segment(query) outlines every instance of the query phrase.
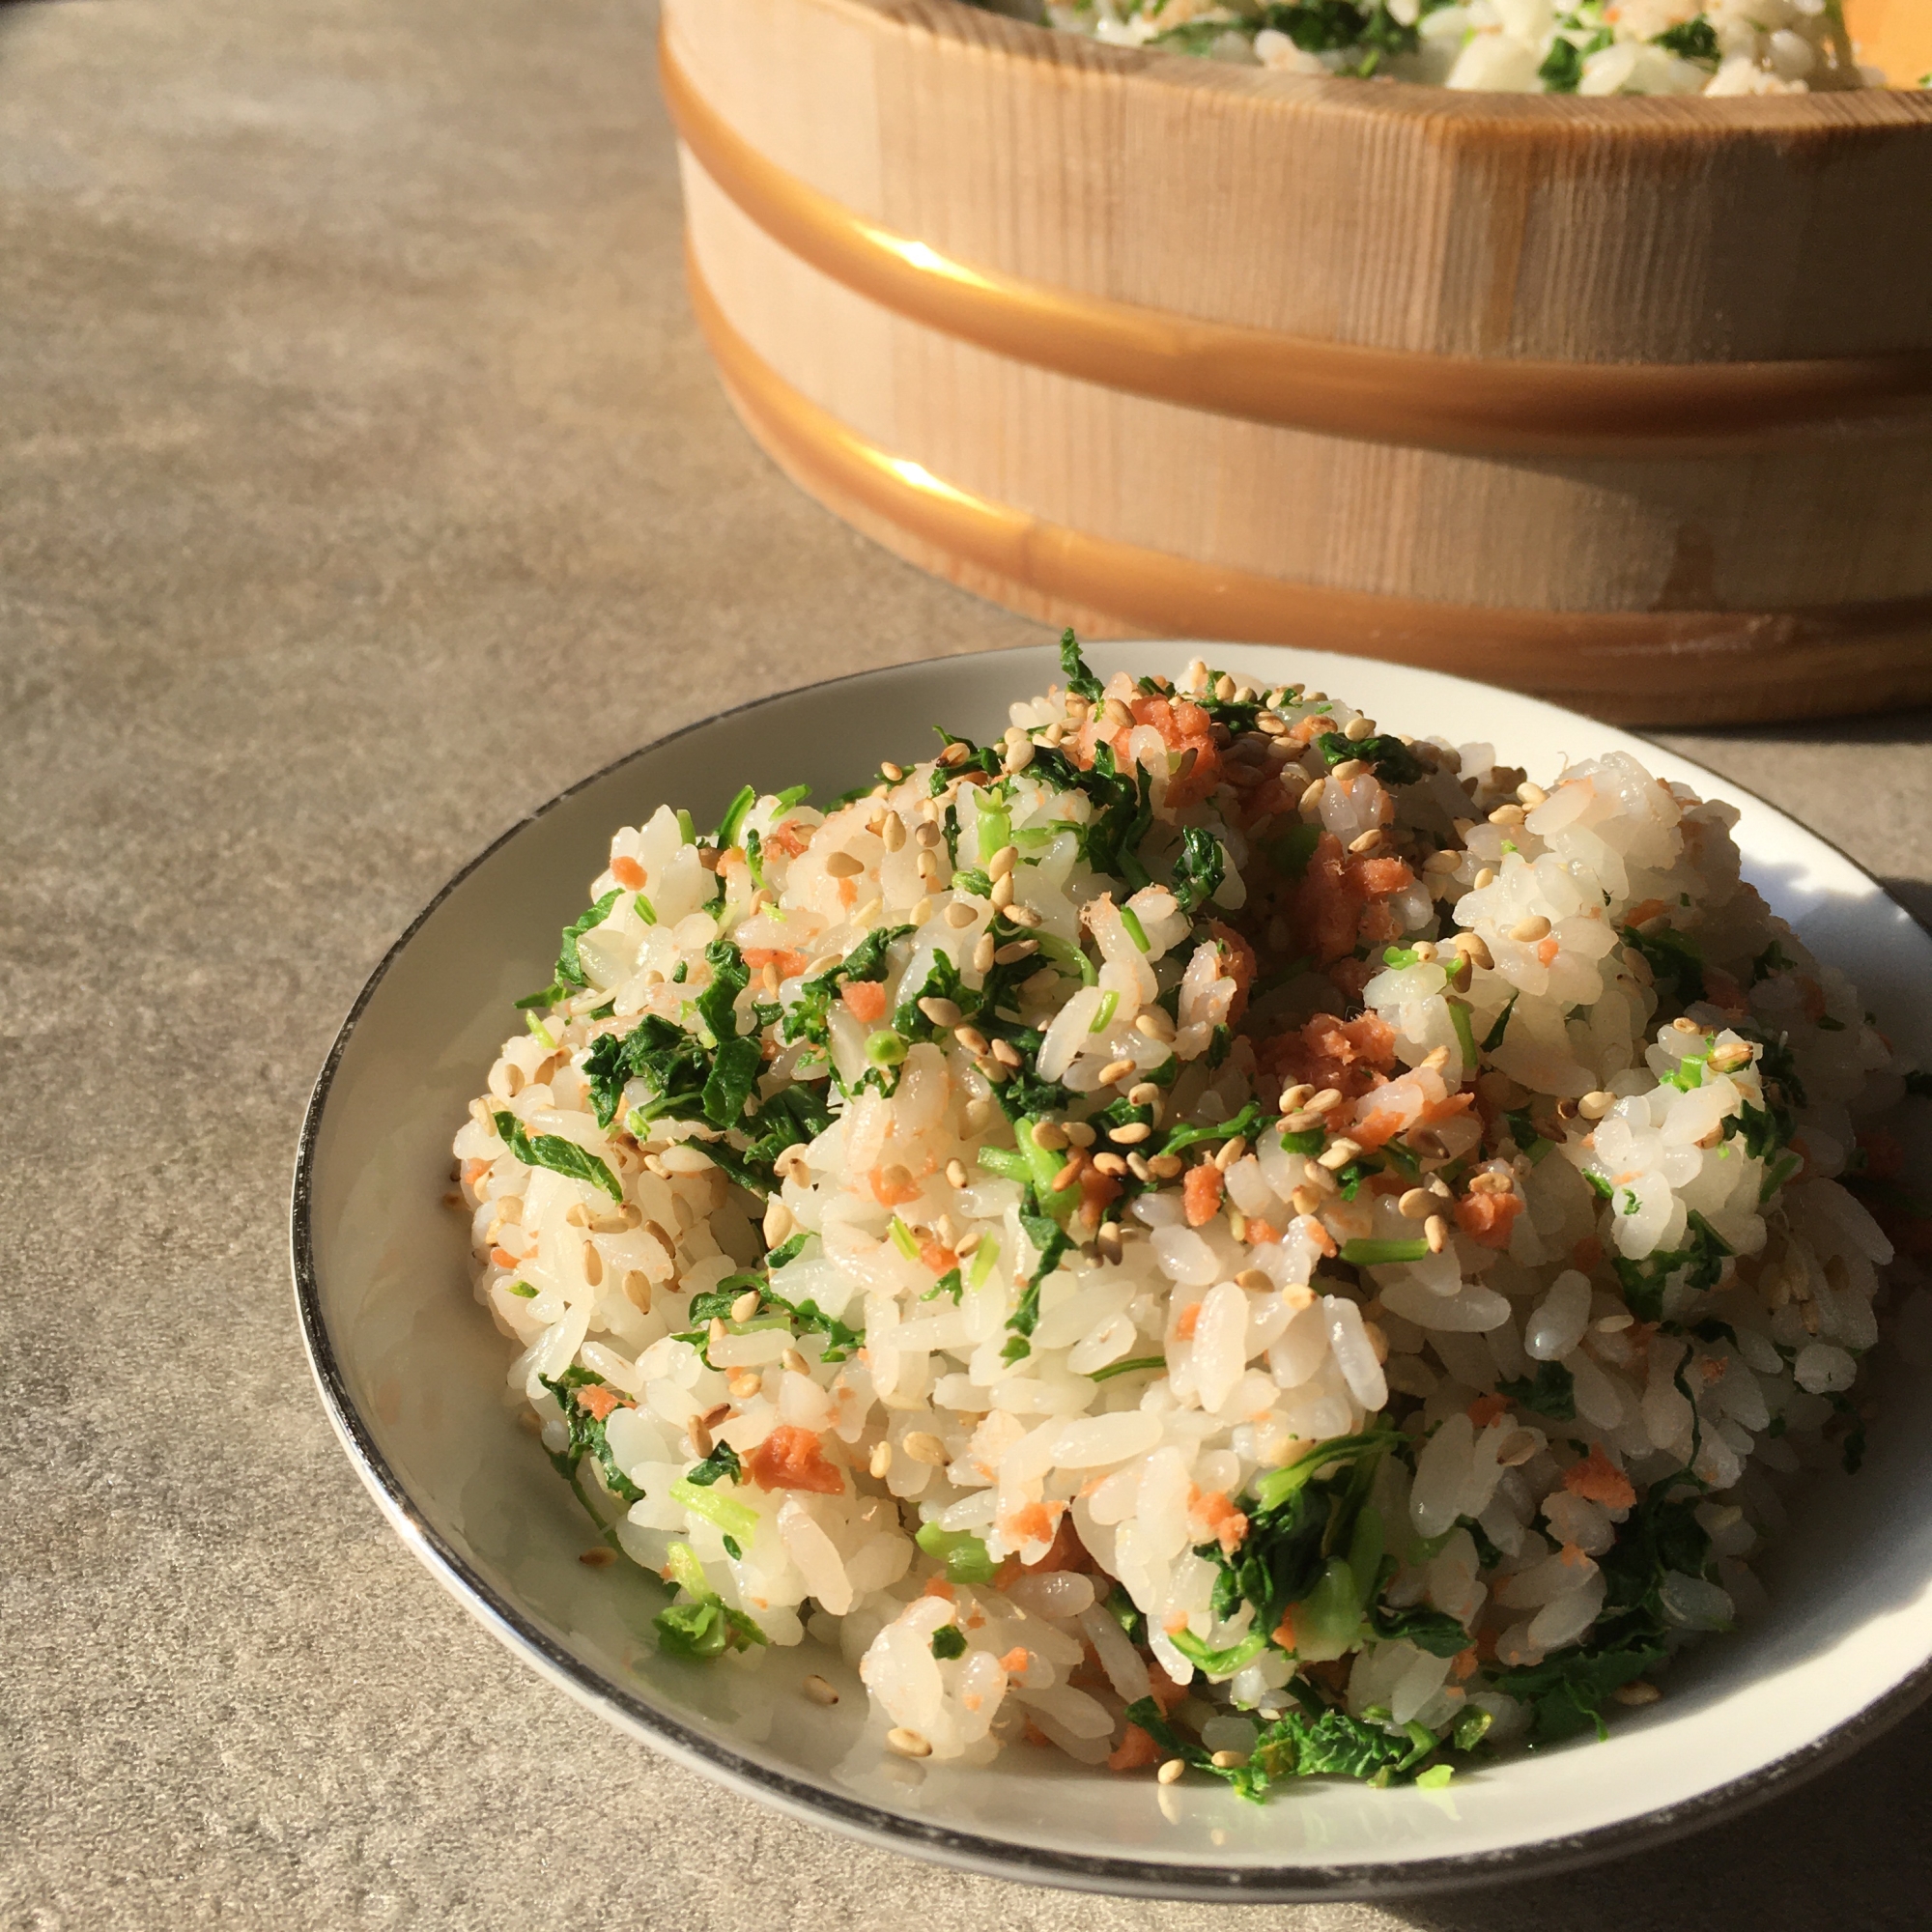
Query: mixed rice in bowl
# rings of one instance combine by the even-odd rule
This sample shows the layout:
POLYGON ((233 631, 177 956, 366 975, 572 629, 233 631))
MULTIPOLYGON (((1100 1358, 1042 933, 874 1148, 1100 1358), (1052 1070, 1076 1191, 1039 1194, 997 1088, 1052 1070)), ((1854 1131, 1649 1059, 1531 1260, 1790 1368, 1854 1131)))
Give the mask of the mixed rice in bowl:
POLYGON ((1738 96, 1886 85, 1884 72, 1861 64, 1838 0, 1045 0, 1037 7, 984 0, 985 4, 1116 45, 1153 47, 1316 76, 1384 77, 1468 90, 1556 93, 1738 96))
POLYGON ((1861 1361, 1878 1338, 1892 1243, 1861 1200, 1896 1152, 1873 1119, 1913 1089, 1842 975, 1816 962, 1740 877, 1730 812, 1614 753, 1532 782, 1483 746, 1406 740, 1316 691, 1256 689, 1197 664, 1182 682, 1092 678, 1068 639, 1065 684, 1017 706, 1002 744, 957 740, 827 809, 746 786, 714 834, 668 808, 626 830, 454 1143, 483 1300, 517 1350, 506 1389, 600 1528, 592 1561, 633 1560, 676 1586, 656 1631, 665 1651, 730 1670, 812 1637, 857 1667, 879 1744, 905 1756, 981 1763, 1027 1742, 1120 1771, 1223 1777, 1250 1797, 1297 1775, 1438 1784, 1486 1753, 1591 1729, 1612 1702, 1648 1702, 1673 1651, 1761 1607, 1750 1561, 1782 1521, 1781 1484, 1807 1466, 1859 1460, 1861 1361))

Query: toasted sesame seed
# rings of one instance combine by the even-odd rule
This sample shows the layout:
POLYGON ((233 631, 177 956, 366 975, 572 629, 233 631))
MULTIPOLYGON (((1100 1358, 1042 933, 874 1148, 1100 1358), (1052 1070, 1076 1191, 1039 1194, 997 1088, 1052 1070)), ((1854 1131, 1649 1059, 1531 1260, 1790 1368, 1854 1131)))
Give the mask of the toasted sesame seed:
POLYGON ((1230 674, 1223 672, 1213 685, 1213 694, 1217 700, 1223 703, 1233 701, 1236 687, 1234 679, 1230 674))
POLYGON ((997 967, 1013 964, 1037 952, 1039 949, 1037 940, 1016 940, 997 948, 993 954, 993 962, 997 967))
POLYGON ((947 906, 944 916, 947 924, 957 931, 976 923, 978 915, 972 906, 961 900, 955 899, 947 906))
POLYGON ((952 1001, 934 995, 920 999, 917 1009, 935 1026, 948 1029, 957 1028, 963 1017, 960 1008, 952 1001))
POLYGON ((1009 1068, 1016 1068, 1023 1065, 1022 1058, 1016 1049, 1008 1041, 1003 1038, 992 1041, 990 1048, 993 1059, 999 1064, 1009 1068))
POLYGON ((1346 1165, 1362 1151, 1359 1145, 1345 1136, 1333 1139, 1317 1158, 1318 1165, 1332 1172, 1346 1165))
POLYGON ((1296 1083, 1284 1089, 1278 1102, 1279 1109, 1285 1116, 1299 1111, 1313 1095, 1316 1090, 1307 1083, 1296 1083))
POLYGON ((1382 843, 1384 835, 1380 827, 1375 827, 1365 832, 1350 841, 1348 849, 1352 853, 1359 854, 1370 852, 1382 843))
POLYGON ((1483 970, 1493 970, 1493 958, 1487 944, 1480 935, 1473 932, 1462 932, 1457 935, 1454 943, 1458 953, 1467 958, 1473 967, 1483 970))
POLYGON ((1319 779, 1311 781, 1304 789, 1298 801, 1298 809, 1305 817, 1320 802, 1326 787, 1326 779, 1319 779))
POLYGON ((1122 1058, 1111 1062, 1101 1068, 1098 1077, 1101 1086, 1111 1085, 1138 1071, 1135 1062, 1127 1058, 1122 1058))
POLYGON ((931 1744, 917 1732, 904 1727, 895 1727, 887 1732, 886 1742, 889 1747, 899 1755, 916 1759, 923 1759, 931 1755, 932 1749, 931 1744))
POLYGON ((1506 1467, 1518 1467, 1532 1459, 1543 1445, 1538 1434, 1526 1429, 1517 1429, 1505 1436, 1497 1451, 1497 1463, 1506 1467))
POLYGON ((601 1545, 586 1549, 580 1553, 579 1562, 587 1567, 596 1568, 610 1567, 616 1561, 615 1554, 608 1546, 601 1545))
POLYGON ((885 761, 879 768, 883 777, 895 783, 901 781, 905 776, 904 768, 891 761, 885 761))
POLYGON ((1297 1214, 1311 1217, 1319 1214, 1322 1202, 1322 1196, 1312 1187, 1300 1184, 1293 1190, 1291 1201, 1297 1214))
POLYGON ((896 852, 906 844, 907 832, 904 820, 895 812, 885 813, 881 836, 886 851, 896 852))
POLYGON ((1051 1191, 1059 1192, 1068 1190, 1077 1183, 1084 1169, 1090 1162, 1083 1150, 1073 1149, 1068 1151, 1065 1162, 1051 1183, 1051 1191))
POLYGON ((1370 769, 1367 762, 1360 759, 1346 759, 1333 768, 1332 775, 1338 781, 1347 783, 1360 777, 1370 769))
POLYGON ((970 1025, 960 1025, 953 1030, 955 1039, 970 1052, 977 1055, 985 1055, 990 1049, 987 1037, 978 1029, 970 1025))
POLYGON ((868 1472, 873 1479, 882 1480, 888 1475, 894 1461, 895 1454, 893 1444, 888 1440, 881 1439, 871 1451, 867 1464, 868 1472))
POLYGON ((1236 1135, 1223 1142, 1212 1157, 1213 1165, 1224 1174, 1245 1153, 1247 1145, 1243 1137, 1236 1135))
POLYGON ((1151 1008, 1137 1014, 1134 1023, 1135 1029, 1147 1037, 1162 1042, 1170 1041, 1174 1035, 1174 1024, 1162 1009, 1151 1008))
POLYGON ((1489 822, 1499 827, 1512 827, 1521 825, 1526 815, 1522 807, 1515 803, 1503 803, 1489 813, 1489 822))
POLYGON ((993 881, 987 895, 989 902, 996 911, 1002 911, 1012 904, 1014 894, 1012 875, 1009 874, 993 881))
POLYGON ((1438 1254, 1444 1251, 1448 1237, 1447 1224, 1440 1215, 1432 1215, 1424 1224, 1424 1234, 1432 1253, 1438 1254))
POLYGON ((965 762, 972 753, 970 748, 963 743, 956 741, 946 746, 937 755, 934 761, 936 765, 950 770, 965 762))
POLYGON ((1017 862, 1018 852, 1015 845, 1009 843, 995 851, 988 863, 988 877, 996 881, 1011 874, 1017 862))
POLYGON ((1634 1325, 1634 1317, 1627 1312, 1619 1311, 1601 1318, 1593 1325, 1597 1331, 1607 1334, 1620 1332, 1634 1325))
MULTIPOLYGON (((1161 1153, 1149 1158, 1148 1165, 1152 1176, 1158 1179, 1165 1180, 1177 1178, 1182 1173, 1185 1163, 1179 1154, 1161 1153)), ((1122 1128, 1113 1134, 1117 1142, 1122 1141, 1126 1130, 1122 1128)), ((1133 1137, 1145 1138, 1144 1134, 1133 1137)))
POLYGON ((768 1204, 762 1221, 762 1232, 768 1249, 781 1245, 795 1229, 795 1216, 781 1199, 774 1197, 768 1204))
POLYGON ((1585 1120, 1598 1121, 1606 1116, 1616 1104, 1614 1095, 1605 1091, 1598 1090, 1586 1094, 1577 1101, 1577 1111, 1585 1120))
POLYGON ((1511 927, 1510 937, 1519 943, 1531 944, 1548 937, 1551 929, 1550 920, 1541 915, 1532 915, 1511 927))
POLYGON ((1480 891, 1486 889, 1495 881, 1496 874, 1493 868, 1485 867, 1480 868, 1475 875, 1473 882, 1474 889, 1480 891))
POLYGON ((1518 800, 1524 806, 1532 810, 1547 802, 1549 795, 1544 788, 1526 780, 1517 787, 1518 800))
POLYGON ((1157 1107, 1162 1097, 1162 1090, 1154 1083, 1142 1081, 1130 1087, 1126 1095, 1129 1104, 1138 1107, 1157 1107))
POLYGON ((1417 1187, 1406 1191, 1400 1198, 1397 1205, 1400 1213, 1406 1218, 1415 1220, 1425 1219, 1433 1210, 1433 1198, 1425 1188, 1417 1187))
POLYGON ((1030 1131, 1035 1145, 1045 1150, 1055 1151, 1062 1151, 1069 1144, 1067 1135, 1060 1124, 1050 1120, 1041 1120, 1035 1122, 1030 1131))
POLYGON ((1120 1262, 1123 1249, 1122 1235, 1120 1223, 1113 1221, 1106 1221, 1101 1224, 1096 1234, 1096 1245, 1103 1260, 1111 1264, 1120 1262))
POLYGON ((761 1297, 757 1290, 749 1290, 734 1299, 729 1310, 732 1321, 742 1323, 751 1320, 756 1315, 761 1297))
POLYGON ((1127 1171, 1125 1158, 1113 1152, 1102 1152, 1092 1156, 1092 1164, 1095 1171, 1116 1179, 1127 1171))
POLYGON ((1431 853, 1424 861, 1422 869, 1428 873, 1452 873, 1458 869, 1462 862, 1463 854, 1452 849, 1441 849, 1431 853))
POLYGON ((1156 1774, 1157 1781, 1163 1785, 1172 1785, 1183 1776, 1186 1768, 1185 1761, 1178 1756, 1162 1762, 1156 1774))
POLYGON ((983 931, 976 943, 972 963, 975 969, 983 975, 994 967, 996 943, 990 931, 983 931))
POLYGON ((834 878, 847 878, 859 876, 865 869, 864 863, 851 853, 840 850, 828 855, 825 864, 825 869, 828 875, 834 878))
MULTIPOLYGON (((1131 1122, 1110 1129, 1110 1137, 1117 1145, 1133 1146, 1145 1141, 1151 1136, 1152 1129, 1147 1122, 1131 1122)), ((1170 1172, 1179 1174, 1180 1165, 1177 1156, 1154 1156, 1151 1164, 1156 1173, 1163 1173, 1161 1162, 1172 1159, 1178 1162, 1170 1172)))
POLYGON ((1151 1166, 1145 1156, 1137 1151, 1130 1151, 1126 1157, 1129 1172, 1145 1184, 1155 1179, 1151 1166))
POLYGON ((727 1331, 723 1318, 714 1316, 709 1322, 707 1332, 707 1348, 714 1346, 725 1339, 727 1331))
POLYGON ((757 1394, 762 1389, 762 1377, 748 1367, 733 1372, 727 1378, 727 1386, 733 1398, 738 1401, 745 1401, 757 1394))
POLYGON ((1248 1292, 1262 1292, 1270 1290, 1273 1286, 1272 1278, 1262 1269, 1250 1267, 1239 1271, 1234 1278, 1236 1286, 1248 1292))
POLYGON ((983 1237, 980 1230, 970 1231, 954 1244, 954 1253, 961 1260, 968 1258, 980 1246, 983 1237))
POLYGON ((950 1459, 944 1443, 936 1435, 917 1431, 909 1433, 902 1438, 899 1446, 911 1461, 929 1466, 944 1466, 950 1459))
POLYGON ((787 1372, 802 1375, 810 1375, 810 1366, 806 1357, 795 1349, 786 1349, 781 1359, 781 1364, 787 1372))
POLYGON ((1619 1703, 1633 1707, 1641 1707, 1660 1700, 1662 1693, 1658 1686, 1645 1680, 1639 1679, 1619 1687, 1612 1691, 1612 1697, 1619 1703))
POLYGON ((703 1460, 709 1456, 714 1445, 708 1429, 700 1417, 694 1416, 688 1419, 686 1426, 687 1443, 695 1460, 703 1460))
POLYGON ((1289 729, 1287 722, 1276 712, 1270 709, 1263 711, 1257 719, 1257 726, 1264 734, 1271 737, 1280 736, 1289 729))
POLYGON ((1342 1103, 1343 1096, 1339 1090, 1328 1088, 1316 1093, 1306 1103, 1307 1110, 1318 1115, 1325 1114, 1332 1111, 1342 1103))
POLYGON ((1224 1770, 1240 1768, 1248 1763, 1248 1754, 1237 1750, 1225 1749, 1214 1751, 1210 1760, 1214 1768, 1224 1770))
POLYGON ((800 1687, 803 1694, 815 1703, 829 1707, 837 1704, 839 1700, 839 1693, 821 1675, 810 1673, 804 1677, 800 1687))

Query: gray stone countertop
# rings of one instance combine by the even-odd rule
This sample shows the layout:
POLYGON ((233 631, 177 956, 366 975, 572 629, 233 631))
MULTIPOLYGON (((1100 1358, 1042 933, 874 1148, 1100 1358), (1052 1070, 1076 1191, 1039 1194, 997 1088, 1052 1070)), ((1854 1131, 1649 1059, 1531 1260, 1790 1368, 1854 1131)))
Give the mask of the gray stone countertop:
MULTIPOLYGON (((1383 1907, 1222 1908, 1085 1899, 928 1868, 769 1814, 612 1734, 519 1665, 444 1596, 384 1525, 327 1431, 299 1351, 284 1261, 289 1165, 306 1090, 347 1004, 391 939, 451 871, 540 800, 640 741, 814 668, 829 672, 1037 639, 1037 629, 902 567, 799 497, 748 444, 712 380, 680 286, 678 185, 651 63, 655 10, 640 0, 0 0, 0 1426, 7 1447, 0 1499, 0 1924, 26 1932, 204 1925, 772 1928, 1433 1928, 1922 1927, 1932 1910, 1932 1712, 1795 1794, 1675 1846, 1556 1880, 1383 1907)), ((1911 716, 1672 741, 1817 826, 1925 915, 1932 906, 1932 720, 1911 716)))

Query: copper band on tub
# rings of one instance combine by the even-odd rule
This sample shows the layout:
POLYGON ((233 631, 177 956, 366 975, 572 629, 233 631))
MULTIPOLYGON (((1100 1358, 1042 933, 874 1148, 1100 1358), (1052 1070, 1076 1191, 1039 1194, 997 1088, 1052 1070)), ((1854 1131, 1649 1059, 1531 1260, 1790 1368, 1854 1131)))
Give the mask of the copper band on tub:
POLYGON ((1677 456, 1747 452, 1932 414, 1932 352, 1788 361, 1627 364, 1465 357, 1368 347, 1208 321, 1044 285, 954 260, 855 213, 770 161, 731 128, 700 95, 670 50, 668 33, 659 48, 664 93, 682 142, 713 182, 774 241, 837 281, 897 314, 1006 355, 1074 379, 1215 413, 1345 438, 1501 456, 1677 456))
POLYGON ((902 537, 1031 593, 1098 613, 1140 633, 1289 644, 1424 666, 1572 701, 1606 717, 1634 722, 1812 716, 1932 698, 1932 597, 1791 611, 1562 612, 1453 605, 1321 586, 1211 564, 1085 533, 980 496, 871 443, 780 377, 726 319, 688 249, 687 266, 695 312, 732 400, 756 440, 797 482, 836 509, 870 518, 902 537), (1713 687, 1728 689, 1726 703, 1711 707, 1713 687), (1740 708, 1739 687, 1757 695, 1740 708))

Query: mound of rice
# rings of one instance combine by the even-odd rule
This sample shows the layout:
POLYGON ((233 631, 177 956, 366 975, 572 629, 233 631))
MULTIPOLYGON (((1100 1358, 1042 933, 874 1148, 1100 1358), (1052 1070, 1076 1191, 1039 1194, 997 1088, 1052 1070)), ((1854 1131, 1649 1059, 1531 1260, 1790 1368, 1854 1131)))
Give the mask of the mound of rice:
POLYGON ((1295 4, 1264 4, 1264 0, 981 0, 981 4, 1119 45, 1154 47, 1312 75, 1378 76, 1479 91, 1735 96, 1886 85, 1883 71, 1861 65, 1837 0, 1581 0, 1570 7, 1551 0, 1302 0, 1295 4))
POLYGON ((909 1756, 983 1762, 1022 1739, 1118 1769, 1199 1770, 1252 1794, 1295 1774, 1442 1782, 1465 1753, 1595 1726, 1606 1701, 1648 1702, 1670 1653, 1760 1605, 1748 1559, 1780 1522, 1779 1480, 1861 1453, 1860 1360, 1877 1340, 1891 1243, 1855 1190, 1890 1144, 1860 1127, 1912 1086, 1842 974, 1816 961, 1740 876, 1733 813, 1613 753, 1532 784, 1488 747, 1399 737, 1320 691, 1256 689, 1197 663, 1182 684, 1091 676, 1068 634, 1065 686, 1015 706, 1003 744, 957 740, 826 810, 746 786, 714 835, 668 808, 626 830, 453 1144, 484 1305, 518 1350, 506 1386, 613 1550, 678 1586, 658 1635, 677 1655, 738 1667, 813 1636, 858 1668, 882 1743, 909 1756))

